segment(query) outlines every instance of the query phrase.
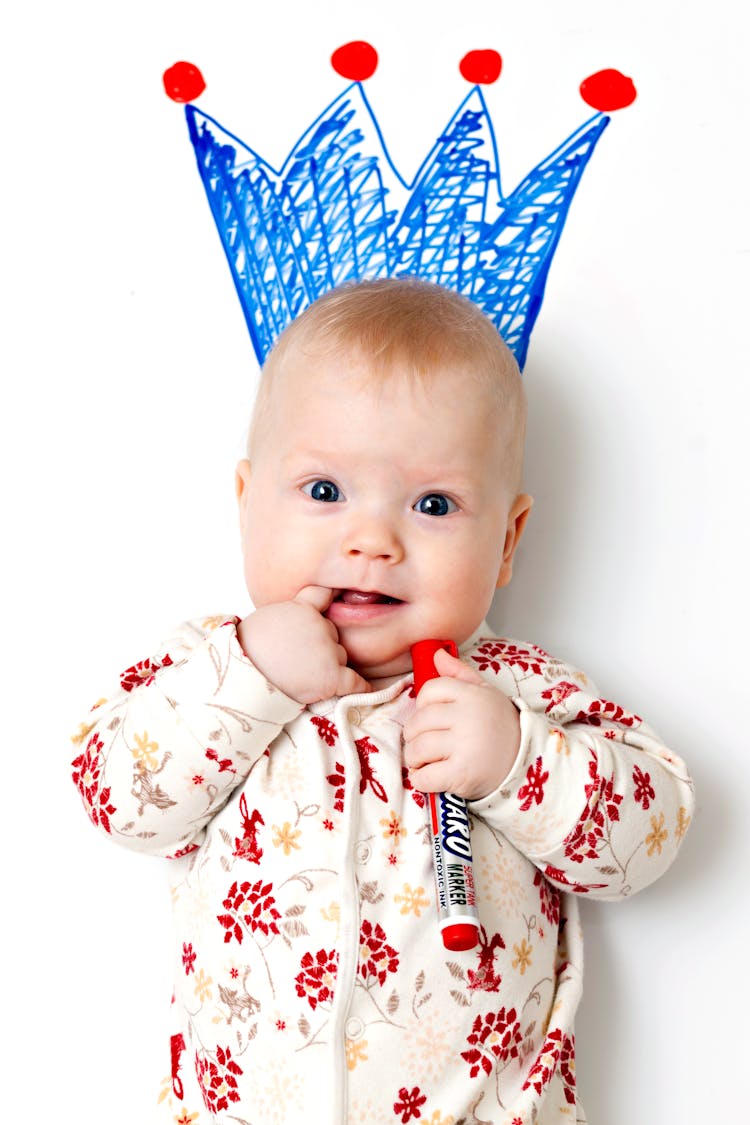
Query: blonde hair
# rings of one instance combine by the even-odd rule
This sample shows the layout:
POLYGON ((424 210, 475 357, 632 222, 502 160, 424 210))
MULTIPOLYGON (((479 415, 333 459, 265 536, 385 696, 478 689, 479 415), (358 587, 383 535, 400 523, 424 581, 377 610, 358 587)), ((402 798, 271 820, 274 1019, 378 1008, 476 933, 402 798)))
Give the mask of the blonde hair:
POLYGON ((250 457, 266 420, 274 381, 279 379, 290 356, 307 355, 316 358, 353 352, 367 361, 368 379, 387 380, 396 372, 425 383, 447 369, 460 371, 476 391, 489 393, 502 419, 507 438, 506 466, 520 485, 526 417, 526 399, 517 362, 488 317, 471 300, 439 285, 409 277, 347 283, 321 296, 291 323, 280 336, 264 365, 249 430, 248 449, 250 457))

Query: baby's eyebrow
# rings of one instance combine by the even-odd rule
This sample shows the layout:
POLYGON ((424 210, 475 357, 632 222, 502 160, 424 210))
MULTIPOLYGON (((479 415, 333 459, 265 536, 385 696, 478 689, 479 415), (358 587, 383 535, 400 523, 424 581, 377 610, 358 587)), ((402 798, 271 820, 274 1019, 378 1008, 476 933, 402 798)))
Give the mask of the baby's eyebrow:
POLYGON ((282 467, 297 470, 301 468, 314 468, 322 465, 331 463, 334 459, 330 450, 306 449, 303 452, 298 450, 282 456, 280 460, 282 467))

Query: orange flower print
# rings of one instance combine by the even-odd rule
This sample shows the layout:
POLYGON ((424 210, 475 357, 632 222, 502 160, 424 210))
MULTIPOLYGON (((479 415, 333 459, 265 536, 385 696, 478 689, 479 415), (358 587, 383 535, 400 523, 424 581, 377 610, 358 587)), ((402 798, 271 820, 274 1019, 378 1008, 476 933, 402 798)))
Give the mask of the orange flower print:
POLYGON ((414 889, 407 882, 403 886, 403 894, 394 894, 394 902, 397 904, 401 903, 400 914, 405 915, 412 913, 417 917, 421 917, 421 911, 429 906, 429 900, 425 895, 425 890, 421 886, 414 889))
POLYGON ((685 834, 691 821, 691 817, 689 816, 685 807, 682 805, 678 811, 677 824, 675 830, 675 836, 680 840, 685 834))
POLYGON ((647 853, 650 858, 656 851, 660 856, 662 853, 662 845, 667 840, 668 834, 664 826, 664 813, 661 812, 658 817, 651 815, 652 832, 645 838, 647 849, 647 853))
POLYGON ((520 944, 514 944, 513 949, 516 956, 512 962, 512 967, 518 970, 522 976, 532 962, 532 957, 533 947, 524 938, 520 944))
POLYGON ((360 1061, 367 1061, 368 1057, 366 1053, 368 1045, 367 1040, 355 1040, 347 1038, 345 1046, 347 1070, 353 1071, 360 1061))

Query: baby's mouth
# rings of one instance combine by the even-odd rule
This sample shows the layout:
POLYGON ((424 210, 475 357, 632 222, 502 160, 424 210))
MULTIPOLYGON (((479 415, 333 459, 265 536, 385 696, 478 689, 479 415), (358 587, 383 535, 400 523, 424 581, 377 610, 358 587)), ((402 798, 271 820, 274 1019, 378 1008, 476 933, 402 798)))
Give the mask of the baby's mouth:
POLYGON ((362 605, 372 605, 379 604, 390 605, 401 604, 400 599, 395 598, 377 591, 366 591, 351 589, 345 589, 339 591, 333 602, 338 602, 353 606, 362 605))

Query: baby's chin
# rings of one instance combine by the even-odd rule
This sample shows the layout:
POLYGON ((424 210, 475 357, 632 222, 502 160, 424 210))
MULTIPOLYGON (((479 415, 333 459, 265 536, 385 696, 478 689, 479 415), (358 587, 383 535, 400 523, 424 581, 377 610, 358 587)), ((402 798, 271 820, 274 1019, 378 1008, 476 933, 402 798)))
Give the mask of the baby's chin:
POLYGON ((412 672, 412 662, 410 649, 391 657, 363 659, 358 661, 355 654, 349 654, 349 665, 373 686, 386 686, 382 684, 379 685, 378 681, 391 680, 412 672))

